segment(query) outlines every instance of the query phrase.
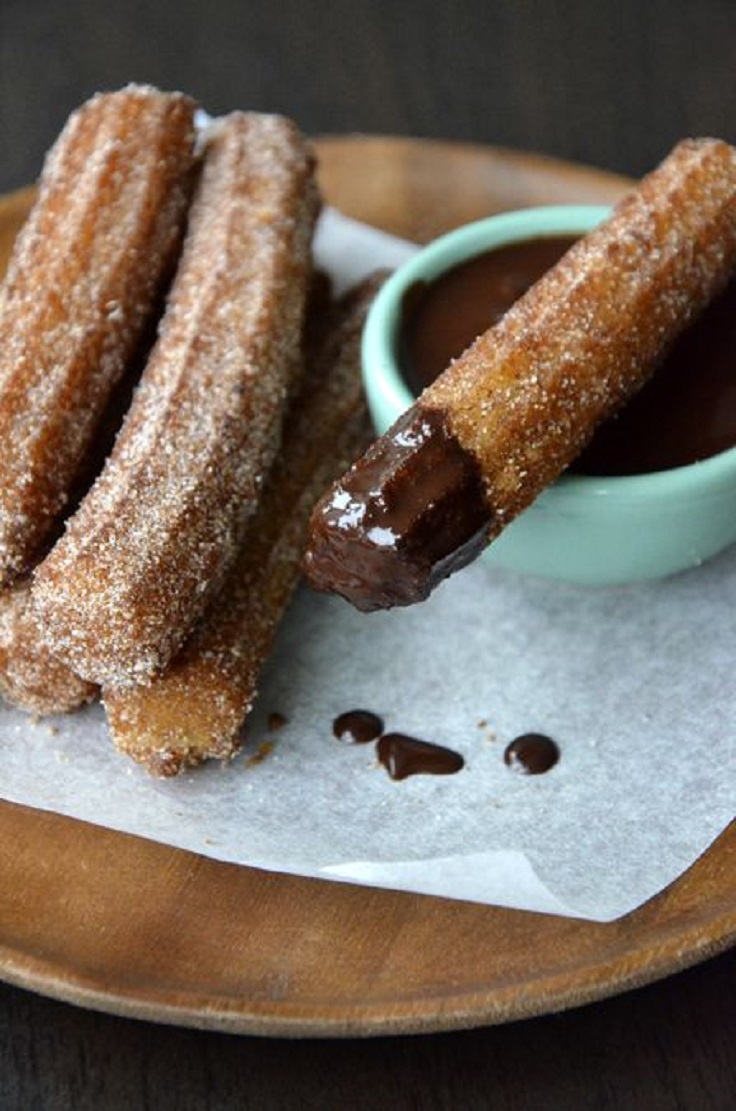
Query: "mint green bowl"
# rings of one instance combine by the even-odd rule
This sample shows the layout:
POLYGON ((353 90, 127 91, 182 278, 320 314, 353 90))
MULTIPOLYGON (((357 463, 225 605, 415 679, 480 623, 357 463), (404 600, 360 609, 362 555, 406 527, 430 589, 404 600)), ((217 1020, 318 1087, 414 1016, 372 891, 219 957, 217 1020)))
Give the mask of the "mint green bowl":
MULTIPOLYGON (((736 541, 736 447, 700 462, 656 473, 606 478, 565 475, 549 488, 490 545, 484 558, 492 563, 526 573, 570 582, 598 585, 624 583, 661 577, 697 565, 736 541)), ((364 333, 362 352, 364 385, 376 431, 383 433, 414 400, 399 370, 397 351, 404 296, 418 281, 432 281, 449 269, 485 251, 529 239, 551 236, 584 234, 608 215, 609 208, 598 206, 552 206, 507 213, 469 224, 436 240, 409 260, 387 280, 371 309, 364 333)))

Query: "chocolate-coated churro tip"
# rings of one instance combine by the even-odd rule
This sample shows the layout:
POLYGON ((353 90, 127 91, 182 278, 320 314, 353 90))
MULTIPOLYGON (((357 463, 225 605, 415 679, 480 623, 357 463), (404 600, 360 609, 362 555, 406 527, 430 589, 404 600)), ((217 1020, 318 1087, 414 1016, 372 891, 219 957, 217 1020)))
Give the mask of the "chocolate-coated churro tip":
POLYGON ((723 287, 736 266, 736 149, 717 139, 686 140, 618 206, 610 218, 578 243, 423 393, 416 403, 322 499, 313 516, 304 570, 315 588, 340 594, 364 611, 423 600, 442 579, 466 564, 575 459, 597 427, 643 384, 678 335, 723 287))
POLYGON ((422 601, 443 578, 472 561, 484 547, 492 514, 485 504, 481 475, 475 460, 452 436, 441 411, 414 407, 394 424, 393 428, 367 452, 320 502, 311 521, 311 545, 305 557, 305 571, 315 589, 332 590, 349 598, 356 607, 366 611, 422 601))

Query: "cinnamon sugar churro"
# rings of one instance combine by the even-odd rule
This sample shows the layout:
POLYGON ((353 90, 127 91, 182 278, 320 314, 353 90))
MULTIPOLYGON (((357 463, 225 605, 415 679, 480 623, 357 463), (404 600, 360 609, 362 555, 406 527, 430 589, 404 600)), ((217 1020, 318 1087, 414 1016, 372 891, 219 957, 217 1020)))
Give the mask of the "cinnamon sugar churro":
POLYGON ((156 344, 116 444, 103 471, 49 557, 37 571, 33 594, 53 651, 80 676, 111 686, 145 680, 168 663, 204 610, 234 558, 248 518, 256 508, 264 476, 278 448, 285 400, 298 354, 311 264, 311 233, 318 206, 311 153, 294 126, 282 117, 235 113, 214 124, 206 141, 203 171, 193 203, 183 253, 156 344))
POLYGON ((422 394, 419 399, 320 502, 313 517, 305 570, 314 587, 341 594, 362 610, 369 610, 422 601, 443 578, 468 563, 576 457, 599 423, 643 383, 674 339, 724 286, 736 263, 736 150, 722 141, 686 140, 617 207, 610 219, 579 241, 492 329, 483 335, 422 394))
POLYGON ((296 584, 309 515, 324 486, 363 448, 369 435, 361 388, 359 343, 363 321, 380 279, 368 280, 338 306, 320 348, 308 362, 305 384, 293 402, 285 427, 283 448, 271 472, 260 507, 250 524, 240 556, 219 594, 186 644, 164 672, 145 685, 122 690, 106 689, 103 700, 116 746, 154 774, 170 776, 207 758, 230 758, 240 745, 240 728, 254 700, 259 675, 272 644, 280 620, 296 584))
POLYGON ((31 603, 30 580, 26 578, 15 582, 12 586, 0 591, 0 693, 8 703, 20 709, 41 715, 66 713, 92 700, 98 692, 97 687, 81 679, 49 652, 44 641, 43 632, 31 603))
POLYGON ((46 161, 35 206, 17 240, 0 300, 0 442, 2 446, 2 482, 0 486, 0 585, 29 570, 51 539, 85 462, 95 430, 111 391, 136 349, 170 273, 180 244, 194 163, 193 101, 179 93, 165 94, 151 88, 131 86, 118 92, 97 95, 72 115, 46 161))

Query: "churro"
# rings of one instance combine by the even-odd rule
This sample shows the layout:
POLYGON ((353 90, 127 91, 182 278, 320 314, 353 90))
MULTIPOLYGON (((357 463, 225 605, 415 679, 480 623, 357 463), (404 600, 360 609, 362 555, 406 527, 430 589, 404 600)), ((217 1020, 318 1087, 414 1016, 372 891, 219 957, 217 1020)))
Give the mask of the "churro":
POLYGON ((94 698, 98 687, 81 679, 49 652, 44 641, 43 632, 31 603, 30 580, 25 578, 0 592, 0 692, 6 701, 17 708, 41 715, 65 713, 75 709, 94 698))
POLYGON ((611 218, 576 244, 500 321, 465 352, 323 498, 314 513, 305 568, 313 587, 339 593, 364 611, 423 600, 441 580, 470 561, 576 457, 600 422, 644 382, 673 341, 726 283, 736 264, 736 149, 718 140, 686 140, 616 208, 611 218))
POLYGON ((300 561, 310 512, 326 484, 364 447, 369 435, 361 388, 359 344, 362 324, 379 279, 366 282, 338 306, 317 353, 308 358, 305 384, 292 403, 285 427, 283 448, 271 472, 258 513, 252 518, 239 558, 200 624, 166 671, 145 685, 121 690, 106 689, 103 696, 111 732, 116 746, 154 774, 169 776, 208 758, 230 758, 241 744, 241 726, 252 705, 261 669, 270 650, 276 630, 298 578, 300 561))
POLYGON ((99 420, 114 387, 133 355, 157 305, 178 253, 190 192, 194 158, 193 101, 179 93, 165 94, 151 88, 132 86, 115 93, 97 95, 72 115, 46 160, 35 206, 17 240, 0 300, 0 440, 3 456, 0 489, 0 585, 29 570, 51 541, 85 463, 99 420))
POLYGON ((318 205, 311 152, 293 125, 282 117, 235 113, 213 125, 206 139, 203 169, 192 205, 186 240, 157 341, 112 454, 55 548, 36 573, 33 599, 46 624, 50 648, 78 674, 106 686, 145 680, 168 663, 205 609, 236 554, 247 520, 256 507, 265 475, 278 448, 285 401, 298 356, 311 263, 311 235, 318 205))

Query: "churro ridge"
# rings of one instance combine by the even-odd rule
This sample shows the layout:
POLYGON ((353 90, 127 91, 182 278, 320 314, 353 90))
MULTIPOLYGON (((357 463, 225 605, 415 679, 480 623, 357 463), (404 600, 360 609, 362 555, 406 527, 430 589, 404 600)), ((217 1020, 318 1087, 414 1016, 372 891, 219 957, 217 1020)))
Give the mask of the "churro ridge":
POLYGON ((246 523, 257 504, 266 471, 278 449, 284 408, 298 352, 311 265, 311 233, 318 206, 311 152, 290 122, 278 117, 234 112, 208 130, 202 173, 192 207, 184 249, 157 341, 114 449, 100 477, 68 524, 66 533, 36 573, 34 600, 47 626, 50 646, 67 664, 90 681, 118 685, 146 679, 166 665, 205 608, 233 560, 246 523))
POLYGON ((165 94, 146 87, 130 86, 120 92, 96 95, 73 114, 46 160, 35 205, 16 242, 0 300, 0 442, 3 446, 3 480, 0 490, 0 585, 30 570, 56 532, 75 482, 79 479, 109 395, 124 372, 150 322, 180 246, 194 163, 193 101, 181 94, 165 94))

